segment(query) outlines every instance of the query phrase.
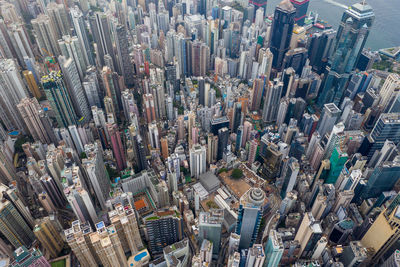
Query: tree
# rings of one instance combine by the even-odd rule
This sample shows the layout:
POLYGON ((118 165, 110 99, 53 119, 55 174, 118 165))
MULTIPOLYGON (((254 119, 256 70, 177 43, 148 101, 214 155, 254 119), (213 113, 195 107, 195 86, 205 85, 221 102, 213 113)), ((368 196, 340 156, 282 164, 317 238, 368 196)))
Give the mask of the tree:
POLYGON ((242 178, 243 175, 243 171, 240 169, 237 168, 233 169, 231 174, 231 178, 236 179, 236 180, 242 178))

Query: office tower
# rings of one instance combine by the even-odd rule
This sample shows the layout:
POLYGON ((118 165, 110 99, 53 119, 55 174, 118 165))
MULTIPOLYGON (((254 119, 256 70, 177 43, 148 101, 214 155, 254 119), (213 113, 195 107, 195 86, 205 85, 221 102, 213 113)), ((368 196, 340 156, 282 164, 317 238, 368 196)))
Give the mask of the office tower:
POLYGON ((369 177, 368 180, 359 197, 360 200, 369 198, 374 197, 378 197, 382 192, 392 190, 399 178, 398 174, 400 173, 400 160, 398 156, 390 161, 386 161, 382 163, 375 167, 373 171, 369 177))
MULTIPOLYGON (((251 110, 256 111, 258 111, 260 108, 262 98, 264 90, 264 79, 260 79, 258 78, 253 81, 253 94, 252 99, 251 110)), ((267 82, 268 85, 268 80, 266 80, 267 82)))
POLYGON ((152 94, 144 94, 143 96, 143 100, 146 113, 147 122, 150 123, 156 120, 156 116, 154 99, 152 94))
POLYGON ((213 246, 212 254, 218 255, 221 244, 221 239, 222 225, 224 218, 224 210, 220 209, 213 209, 208 212, 200 212, 199 217, 199 233, 198 235, 199 243, 202 244, 204 240, 210 240, 213 246))
POLYGON ((332 29, 328 29, 321 32, 318 32, 312 35, 308 40, 307 46, 309 55, 310 62, 310 66, 318 73, 322 73, 325 69, 329 58, 332 52, 332 49, 336 35, 336 31, 332 29))
POLYGON ((65 57, 65 61, 66 60, 70 58, 72 59, 76 67, 79 77, 80 80, 83 80, 88 64, 85 62, 83 53, 80 42, 79 43, 78 37, 74 36, 65 35, 61 37, 63 38, 58 40, 58 44, 60 49, 61 55, 65 57))
POLYGON ((217 156, 217 160, 218 160, 222 159, 223 155, 224 152, 228 145, 229 133, 229 132, 228 128, 225 127, 218 130, 218 145, 217 156))
MULTIPOLYGON (((290 67, 294 69, 297 75, 301 75, 303 71, 305 65, 308 58, 308 51, 306 48, 300 47, 288 51, 284 56, 283 62, 282 64, 284 69, 290 68, 290 67)), ((296 93, 296 95, 299 90, 299 88, 298 88, 296 93)))
POLYGON ((199 105, 205 106, 205 82, 203 78, 199 78, 198 81, 198 85, 199 95, 198 97, 199 101, 199 105))
POLYGON ((34 76, 32 72, 28 70, 25 70, 21 72, 27 84, 29 90, 32 95, 38 99, 39 99, 42 97, 42 93, 38 86, 34 76))
POLYGON ((268 138, 264 135, 261 139, 260 154, 263 159, 264 162, 263 167, 263 173, 268 177, 271 179, 275 179, 279 175, 278 173, 280 170, 282 162, 283 155, 281 151, 279 151, 279 148, 277 144, 270 142, 265 138, 268 138))
POLYGON ((115 209, 109 212, 108 214, 110 221, 115 227, 125 252, 130 251, 132 255, 136 254, 143 246, 139 230, 136 216, 135 211, 130 204, 124 205, 121 203, 115 204, 115 209))
POLYGON ((15 112, 15 108, 20 101, 24 98, 28 96, 27 91, 19 73, 18 67, 16 63, 11 59, 2 59, 0 62, 0 102, 0 119, 6 130, 17 130, 25 131, 25 126, 23 122, 19 113, 15 112))
MULTIPOLYGON (((105 14, 100 12, 96 12, 93 16, 89 17, 90 27, 92 32, 93 38, 97 48, 98 59, 100 60, 100 66, 105 66, 106 64, 104 59, 107 54, 111 57, 114 68, 118 68, 117 59, 113 49, 112 38, 110 27, 110 23, 108 18, 105 14)), ((116 71, 119 73, 118 69, 113 69, 116 71)))
POLYGON ((249 267, 260 267, 264 266, 264 262, 266 258, 263 250, 263 246, 260 244, 255 244, 250 248, 249 249, 247 254, 246 265, 244 266, 249 267))
POLYGON ((400 266, 400 250, 396 249, 393 253, 381 266, 384 267, 395 267, 400 266))
POLYGON ((63 78, 66 85, 76 113, 78 117, 80 122, 88 122, 91 118, 91 113, 88 104, 79 76, 74 60, 71 58, 66 59, 66 58, 60 55, 59 60, 63 75, 63 78))
POLYGON ((73 8, 70 8, 70 13, 72 24, 74 31, 74 33, 78 38, 81 48, 81 50, 83 54, 83 59, 88 67, 90 65, 95 65, 95 64, 92 53, 92 48, 89 41, 88 34, 86 28, 84 17, 78 6, 74 6, 73 8))
POLYGON ((258 71, 258 75, 262 77, 265 77, 265 81, 269 81, 272 67, 273 54, 271 52, 269 48, 263 48, 265 47, 261 48, 260 49, 258 53, 258 60, 259 66, 258 71))
POLYGON ((367 38, 375 16, 371 7, 363 1, 362 3, 357 3, 352 5, 351 8, 345 10, 336 36, 336 42, 333 55, 330 58, 329 63, 326 69, 326 76, 324 85, 318 99, 318 104, 321 108, 326 103, 334 102, 338 106, 342 99, 346 84, 349 78, 353 73, 359 57, 367 40, 367 38))
POLYGON ((278 4, 275 10, 274 17, 274 23, 273 21, 271 40, 270 48, 273 55, 273 60, 272 67, 278 70, 281 70, 284 56, 289 50, 291 38, 293 31, 293 27, 295 23, 294 19, 296 15, 296 10, 292 4, 289 0, 284 0, 278 4))
POLYGON ((240 199, 240 203, 238 212, 238 216, 236 228, 236 234, 240 235, 239 249, 247 249, 254 244, 257 237, 260 225, 264 207, 264 203, 266 199, 265 193, 262 189, 258 188, 250 188, 240 199))
POLYGON ((293 157, 290 157, 285 163, 282 173, 282 183, 281 196, 283 200, 287 194, 287 193, 292 191, 297 180, 297 176, 299 172, 300 168, 300 166, 297 159, 293 157))
POLYGON ((303 215, 304 216, 296 235, 295 238, 300 244, 299 255, 301 257, 311 257, 314 248, 317 243, 322 235, 322 229, 320 223, 314 219, 313 215, 309 212, 303 215))
POLYGON ((97 216, 92 199, 89 193, 86 188, 86 186, 82 177, 82 174, 77 166, 73 166, 69 168, 64 168, 61 173, 61 177, 63 182, 64 193, 66 198, 79 221, 84 222, 88 222, 93 226, 98 220, 97 216))
POLYGON ((242 103, 240 102, 235 102, 233 107, 232 124, 231 131, 234 133, 236 133, 238 129, 242 122, 242 114, 243 116, 242 109, 242 103))
POLYGON ((121 139, 121 135, 116 124, 107 124, 107 130, 109 134, 111 141, 111 145, 115 160, 116 160, 117 166, 118 171, 123 171, 126 167, 126 160, 124 147, 121 139))
POLYGON ((109 195, 110 191, 110 181, 105 165, 103 158, 103 152, 101 146, 97 142, 89 144, 86 144, 84 148, 85 152, 87 158, 82 159, 82 164, 85 168, 87 174, 91 184, 93 188, 98 202, 103 210, 106 208, 105 203, 109 195))
POLYGON ((43 112, 41 107, 36 98, 25 98, 16 106, 29 131, 33 138, 45 144, 51 144, 54 140, 54 133, 50 131, 48 132, 50 126, 50 130, 52 125, 47 125, 47 127, 44 125, 45 121, 41 120, 40 115, 43 112))
POLYGON ((162 156, 164 159, 164 160, 168 158, 169 156, 168 140, 167 137, 163 137, 160 139, 161 145, 161 152, 162 156))
POLYGON ((45 217, 42 221, 34 227, 33 232, 36 237, 39 241, 44 249, 50 254, 52 258, 56 258, 61 250, 63 250, 64 242, 60 234, 57 230, 52 220, 50 220, 50 217, 45 217))
POLYGON ((165 210, 159 210, 143 218, 144 222, 146 226, 149 240, 149 248, 152 253, 157 253, 162 252, 163 248, 168 245, 175 243, 183 239, 184 235, 183 228, 183 222, 182 218, 175 206, 165 210))
POLYGON ((96 266, 101 263, 90 240, 90 236, 93 232, 92 229, 88 223, 81 223, 77 220, 72 222, 72 227, 64 231, 64 235, 69 246, 82 266, 96 266))
POLYGON ((397 98, 399 90, 400 90, 400 77, 397 73, 393 73, 388 75, 384 83, 380 89, 379 94, 381 98, 379 102, 382 108, 382 110, 387 110, 388 107, 394 102, 395 98, 397 98))
POLYGON ((309 3, 309 0, 299 0, 301 1, 295 0, 290 0, 290 1, 296 10, 296 14, 294 19, 296 24, 303 27, 306 16, 309 3))
POLYGON ((358 241, 351 241, 349 245, 343 247, 343 251, 340 256, 340 261, 346 266, 352 267, 361 265, 368 257, 368 252, 366 248, 358 241))
MULTIPOLYGON (((14 203, 12 200, 8 194, 8 189, 5 185, 1 184, 2 193, 1 198, 2 200, 0 204, 0 231, 4 237, 8 240, 15 249, 19 248, 21 246, 25 246, 30 247, 35 238, 28 221, 25 219, 26 217, 14 203)), ((22 207, 25 209, 27 207, 22 207)))
POLYGON ((160 141, 158 129, 157 125, 155 122, 151 122, 153 123, 148 124, 148 134, 150 143, 153 149, 160 149, 160 141))
POLYGON ((229 120, 227 116, 221 116, 223 117, 212 118, 211 123, 211 130, 212 134, 217 135, 220 129, 225 127, 229 127, 229 120))
POLYGON ((119 24, 116 28, 116 45, 118 57, 119 69, 120 69, 123 76, 124 77, 125 85, 129 87, 132 87, 134 83, 134 79, 133 64, 132 64, 129 52, 129 44, 127 36, 127 32, 125 27, 119 24))
POLYGON ((337 121, 341 113, 341 110, 333 103, 328 103, 324 105, 324 107, 322 117, 319 121, 319 122, 317 129, 322 138, 326 133, 330 133, 337 121))
POLYGON ((196 145, 193 145, 189 152, 190 156, 190 168, 191 176, 194 177, 198 177, 202 174, 206 172, 206 147, 198 144, 194 144, 196 145))
POLYGON ((15 260, 8 266, 13 267, 23 267, 34 266, 47 267, 51 267, 50 263, 47 260, 40 250, 38 250, 35 248, 27 249, 26 246, 23 246, 19 247, 14 251, 13 256, 15 260))
POLYGON ((281 236, 280 235, 277 231, 272 229, 269 233, 267 244, 265 250, 265 258, 266 267, 277 267, 279 264, 283 254, 284 248, 281 236))
POLYGON ((46 7, 46 11, 45 13, 49 16, 50 20, 51 26, 54 29, 56 36, 57 39, 61 39, 63 35, 69 35, 70 33, 70 28, 69 17, 63 4, 59 4, 54 2, 50 2, 46 7))
POLYGON ((386 140, 393 141, 396 145, 400 140, 400 113, 384 113, 380 115, 380 116, 372 130, 369 136, 364 139, 362 144, 359 150, 362 154, 367 156, 370 159, 374 155, 375 151, 379 151, 383 147, 386 140))
POLYGON ((271 85, 271 83, 266 86, 266 89, 263 109, 262 114, 262 118, 265 123, 269 123, 275 121, 276 121, 278 114, 279 106, 283 87, 283 83, 281 82, 277 79, 275 79, 271 85))
POLYGON ((77 120, 75 110, 69 93, 64 82, 61 72, 52 71, 49 75, 43 76, 41 81, 47 98, 49 101, 53 111, 54 111, 58 125, 61 127, 65 127, 69 125, 76 124, 77 120))
POLYGON ((59 55, 60 51, 57 42, 58 38, 57 33, 53 26, 52 21, 48 15, 40 14, 36 18, 31 20, 32 27, 35 33, 36 42, 39 46, 40 52, 43 56, 47 56, 51 57, 59 55))

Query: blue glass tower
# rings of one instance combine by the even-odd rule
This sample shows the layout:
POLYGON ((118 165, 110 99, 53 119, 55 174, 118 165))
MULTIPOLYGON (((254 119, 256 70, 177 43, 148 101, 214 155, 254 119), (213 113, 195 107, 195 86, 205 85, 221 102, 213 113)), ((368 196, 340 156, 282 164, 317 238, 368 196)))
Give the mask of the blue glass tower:
POLYGON ((326 69, 324 86, 318 99, 318 104, 321 108, 326 103, 334 102, 337 106, 341 102, 345 88, 349 78, 353 73, 359 57, 365 45, 371 27, 375 17, 374 13, 371 7, 364 2, 362 3, 358 3, 353 5, 344 12, 336 37, 336 43, 333 56, 332 56, 326 69))
POLYGON ((239 249, 247 249, 253 245, 257 237, 258 232, 260 225, 263 212, 263 208, 266 197, 264 191, 259 188, 251 188, 241 197, 240 202, 238 213, 237 223, 236 228, 236 234, 240 235, 239 249))

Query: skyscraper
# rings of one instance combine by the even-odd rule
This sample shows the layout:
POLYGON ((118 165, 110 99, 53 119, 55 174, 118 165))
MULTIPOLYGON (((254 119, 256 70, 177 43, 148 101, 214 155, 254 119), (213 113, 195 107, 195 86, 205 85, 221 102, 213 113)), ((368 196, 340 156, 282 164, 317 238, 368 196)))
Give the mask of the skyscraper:
POLYGON ((67 59, 63 56, 59 56, 59 60, 65 82, 76 113, 78 117, 80 122, 88 122, 91 118, 91 113, 88 104, 86 96, 83 89, 77 68, 75 62, 71 57, 67 59))
POLYGON ((5 192, 9 189, 5 185, 1 184, 0 186, 2 190, 0 206, 0 231, 5 238, 10 242, 12 246, 16 249, 22 246, 30 247, 32 243, 35 239, 34 235, 28 221, 26 221, 24 214, 21 213, 18 208, 13 202, 10 198, 10 196, 5 192))
POLYGON ((342 99, 346 84, 349 78, 353 73, 359 57, 365 45, 371 27, 375 17, 374 13, 371 7, 363 1, 364 2, 354 4, 344 12, 336 37, 336 43, 333 54, 326 69, 326 77, 323 88, 318 99, 318 104, 321 108, 326 103, 334 102, 338 106, 342 99))
POLYGON ((222 159, 223 155, 224 152, 228 145, 229 133, 229 131, 227 127, 225 127, 218 130, 218 145, 217 156, 217 160, 218 160, 222 159))
POLYGON ((162 251, 165 246, 175 243, 183 239, 184 235, 183 230, 183 221, 181 216, 175 206, 168 209, 155 211, 154 213, 147 216, 143 218, 144 222, 146 226, 149 239, 149 245, 151 253, 158 253, 162 251))
POLYGON ((46 7, 46 12, 45 12, 50 18, 51 25, 50 26, 54 29, 56 36, 57 39, 61 39, 63 35, 69 35, 70 33, 70 26, 69 17, 66 11, 65 5, 54 2, 50 2, 46 7))
POLYGON ((271 230, 269 234, 267 244, 265 250, 265 255, 266 259, 265 261, 266 265, 264 266, 269 267, 276 267, 278 266, 282 256, 284 249, 282 239, 279 233, 275 230, 271 230))
POLYGON ((36 98, 23 98, 17 107, 29 131, 34 139, 39 141, 45 144, 49 144, 55 141, 55 137, 52 128, 51 124, 47 120, 42 120, 40 114, 42 113, 42 109, 36 98), (49 125, 43 125, 47 123, 49 125))
POLYGON ((200 245, 205 239, 211 241, 213 245, 213 249, 212 253, 218 255, 220 247, 221 241, 221 236, 222 226, 224 215, 224 210, 218 209, 214 209, 209 212, 200 212, 199 219, 199 233, 198 237, 200 245))
POLYGON ((53 111, 55 112, 57 122, 60 127, 65 127, 72 124, 76 124, 76 115, 75 110, 73 106, 71 98, 63 80, 62 73, 53 71, 47 76, 43 76, 41 81, 47 98, 49 101, 53 111))
MULTIPOLYGON (((111 35, 110 24, 109 20, 105 13, 97 12, 89 18, 90 26, 93 36, 94 42, 96 43, 97 49, 96 53, 98 53, 98 58, 100 61, 100 66, 104 66, 107 64, 104 60, 104 55, 108 55, 111 57, 114 68, 117 68, 119 67, 116 56, 114 52, 111 35)), ((113 70, 118 72, 118 69, 113 70)))
POLYGON ((116 160, 118 170, 121 171, 125 169, 126 167, 126 162, 125 149, 122 142, 121 135, 116 124, 107 124, 107 130, 108 130, 111 141, 111 145, 115 160, 116 160))
POLYGON ((95 65, 93 58, 92 52, 92 48, 89 41, 88 34, 86 28, 84 17, 82 13, 79 9, 77 5, 72 8, 70 8, 70 13, 73 27, 75 35, 77 36, 80 43, 86 65, 95 65))
POLYGON ((292 3, 296 10, 296 14, 294 19, 297 25, 302 26, 304 25, 304 23, 307 13, 308 6, 309 4, 309 0, 290 0, 291 4, 292 3))
POLYGON ((291 157, 290 159, 285 162, 282 173, 282 184, 281 195, 282 199, 285 198, 287 193, 293 190, 295 184, 297 180, 297 176, 299 172, 300 168, 298 161, 296 158, 291 157))
POLYGON ((131 61, 131 58, 129 54, 129 44, 127 36, 127 32, 125 27, 119 24, 116 28, 116 45, 118 56, 119 69, 120 69, 123 76, 124 77, 125 85, 129 87, 132 87, 134 82, 134 78, 133 65, 131 61))
POLYGON ((198 144, 194 144, 190 150, 190 168, 191 176, 197 177, 201 174, 206 172, 206 150, 205 146, 202 146, 198 144))
POLYGON ((400 140, 400 113, 383 113, 376 122, 370 134, 364 139, 359 151, 370 159, 374 155, 375 151, 379 151, 383 147, 386 140, 393 141, 396 145, 400 140))
POLYGON ((337 121, 341 113, 341 110, 333 103, 328 103, 324 105, 323 113, 322 114, 322 118, 320 118, 317 130, 321 136, 322 138, 326 133, 330 133, 337 121))
POLYGON ((361 240, 361 244, 365 247, 374 249, 374 253, 371 260, 375 261, 379 260, 393 245, 399 239, 400 231, 400 224, 399 211, 400 207, 397 202, 397 205, 391 205, 386 209, 380 213, 361 240))
POLYGON ((236 234, 240 235, 239 249, 247 249, 254 244, 257 237, 260 225, 263 212, 264 204, 266 198, 265 193, 262 189, 258 188, 250 188, 240 199, 240 203, 238 213, 237 223, 236 228, 236 234))
POLYGON ((103 152, 101 146, 97 143, 85 144, 85 152, 87 158, 82 160, 82 164, 85 168, 87 174, 91 184, 93 188, 98 202, 103 210, 106 208, 105 203, 109 195, 110 189, 110 180, 104 163, 103 156, 103 152))
POLYGON ((25 127, 20 115, 18 112, 15 112, 15 108, 20 101, 24 98, 28 96, 27 91, 19 73, 18 66, 12 59, 1 59, 0 64, 0 119, 7 130, 19 130, 24 131, 25 127))
POLYGON ((82 50, 81 45, 78 39, 78 37, 74 36, 65 35, 61 37, 63 38, 58 40, 58 44, 60 49, 61 55, 65 56, 65 60, 69 59, 70 58, 72 59, 75 65, 79 75, 80 80, 83 80, 84 76, 85 76, 86 70, 89 65, 85 62, 84 52, 87 52, 82 50))
POLYGON ((122 205, 122 203, 118 203, 115 207, 115 209, 109 212, 108 215, 112 224, 114 225, 116 229, 122 245, 125 252, 130 251, 132 255, 136 254, 143 246, 134 209, 129 205, 122 205))
POLYGON ((35 33, 36 41, 40 49, 40 53, 44 56, 55 56, 59 55, 60 51, 57 42, 58 38, 57 33, 54 28, 51 20, 49 16, 41 14, 31 21, 32 26, 35 33))
POLYGON ((54 225, 54 223, 49 217, 45 217, 39 224, 37 224, 33 230, 34 234, 41 244, 44 249, 48 252, 49 252, 52 258, 56 258, 57 257, 59 252, 63 249, 64 243, 64 242, 60 234, 57 230, 54 225))
POLYGON ((289 50, 291 38, 293 31, 293 27, 295 22, 294 19, 296 15, 296 10, 293 6, 290 0, 284 0, 279 3, 275 10, 274 16, 274 20, 272 29, 271 42, 271 51, 273 55, 272 67, 278 70, 281 70, 284 56, 289 50))
POLYGON ((303 215, 304 216, 296 235, 295 238, 300 244, 299 257, 311 257, 315 246, 321 237, 322 235, 322 229, 319 221, 315 220, 312 214, 309 212, 303 215))

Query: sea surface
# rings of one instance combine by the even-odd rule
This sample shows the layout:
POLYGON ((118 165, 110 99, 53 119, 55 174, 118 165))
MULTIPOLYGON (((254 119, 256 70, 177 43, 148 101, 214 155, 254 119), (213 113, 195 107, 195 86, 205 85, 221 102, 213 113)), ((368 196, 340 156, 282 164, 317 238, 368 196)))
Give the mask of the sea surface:
MULTIPOLYGON (((375 20, 366 44, 366 48, 370 48, 374 50, 396 46, 400 46, 400 0, 365 0, 373 8, 375 15, 375 20)), ((310 11, 314 11, 318 13, 320 18, 326 21, 333 26, 334 29, 337 29, 343 13, 347 6, 349 6, 357 2, 361 2, 363 0, 310 0, 307 15, 310 11)), ((273 14, 275 7, 282 0, 269 0, 267 6, 267 14, 273 14)))

